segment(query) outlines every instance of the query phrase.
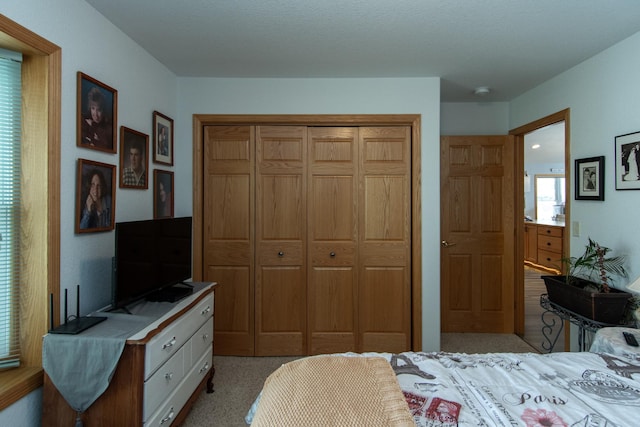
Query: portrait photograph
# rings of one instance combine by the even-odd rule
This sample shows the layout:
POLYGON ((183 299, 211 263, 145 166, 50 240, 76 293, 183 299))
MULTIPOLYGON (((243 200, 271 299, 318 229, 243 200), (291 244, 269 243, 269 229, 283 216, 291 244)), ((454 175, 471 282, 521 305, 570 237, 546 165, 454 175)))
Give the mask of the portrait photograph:
POLYGON ((76 211, 75 233, 83 233, 114 230, 115 220, 115 204, 116 166, 84 159, 78 159, 77 168, 76 211))
POLYGON ((115 153, 117 148, 117 91, 103 83, 79 71, 77 77, 77 146, 106 152, 115 153))
POLYGON ((575 200, 604 200, 604 156, 579 159, 575 159, 575 200))
POLYGON ((616 190, 636 190, 640 189, 640 175, 639 171, 640 167, 640 132, 617 136, 615 140, 616 190))
POLYGON ((153 201, 154 205, 153 214, 153 218, 169 218, 174 216, 174 197, 173 193, 174 181, 174 177, 173 172, 154 169, 154 194, 153 201))
POLYGON ((157 111, 154 111, 153 116, 153 162, 156 163, 168 165, 173 165, 173 137, 174 133, 173 126, 173 120, 165 115, 157 111))
POLYGON ((143 133, 123 126, 120 127, 120 180, 119 184, 120 188, 148 189, 148 156, 149 136, 143 133))

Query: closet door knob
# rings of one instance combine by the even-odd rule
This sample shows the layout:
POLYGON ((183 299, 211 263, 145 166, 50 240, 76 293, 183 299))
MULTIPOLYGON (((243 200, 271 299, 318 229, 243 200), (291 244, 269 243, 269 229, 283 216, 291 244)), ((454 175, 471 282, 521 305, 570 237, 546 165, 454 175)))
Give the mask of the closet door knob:
POLYGON ((278 257, 282 257, 284 256, 284 252, 283 251, 279 251, 278 253, 278 257))
POLYGON ((334 258, 336 256, 335 252, 331 251, 329 255, 330 255, 330 257, 334 258))

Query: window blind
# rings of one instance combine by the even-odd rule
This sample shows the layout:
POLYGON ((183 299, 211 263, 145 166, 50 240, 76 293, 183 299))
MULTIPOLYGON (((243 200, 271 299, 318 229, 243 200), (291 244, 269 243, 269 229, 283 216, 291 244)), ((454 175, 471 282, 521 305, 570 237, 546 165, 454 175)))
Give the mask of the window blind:
POLYGON ((21 154, 20 150, 21 132, 21 54, 14 52, 0 49, 0 368, 14 367, 19 365, 20 355, 20 324, 19 320, 20 260, 21 176, 21 154))

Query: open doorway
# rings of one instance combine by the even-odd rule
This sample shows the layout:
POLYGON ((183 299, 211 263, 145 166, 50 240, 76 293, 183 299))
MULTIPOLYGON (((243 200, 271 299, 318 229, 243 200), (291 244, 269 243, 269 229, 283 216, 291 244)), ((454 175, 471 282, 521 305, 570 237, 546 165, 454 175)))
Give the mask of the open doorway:
POLYGON ((563 256, 562 237, 565 233, 566 205, 565 136, 565 121, 560 121, 535 130, 524 135, 524 215, 525 219, 524 278, 524 319, 524 334, 522 338, 541 353, 564 350, 564 337, 562 333, 557 336, 554 332, 559 331, 560 321, 555 316, 545 315, 545 311, 540 305, 540 295, 547 292, 541 274, 559 274, 561 268, 560 261, 563 256))
POLYGON ((523 184, 517 188, 516 212, 523 212, 523 226, 517 229, 516 283, 515 298, 516 333, 541 353, 564 351, 569 343, 561 320, 550 316, 540 305, 540 295, 547 292, 540 276, 547 274, 559 274, 562 269, 561 259, 569 252, 569 202, 568 198, 570 185, 569 162, 569 111, 565 110, 509 132, 515 136, 517 165, 523 184))

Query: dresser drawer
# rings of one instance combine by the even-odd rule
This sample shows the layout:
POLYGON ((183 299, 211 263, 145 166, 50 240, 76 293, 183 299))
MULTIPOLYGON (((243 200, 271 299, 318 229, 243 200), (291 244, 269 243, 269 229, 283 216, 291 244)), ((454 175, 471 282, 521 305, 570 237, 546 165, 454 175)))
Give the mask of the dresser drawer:
POLYGON ((190 354, 191 358, 190 360, 185 359, 185 362, 190 366, 198 360, 206 350, 212 347, 213 337, 213 324, 214 320, 212 316, 196 333, 191 340, 191 350, 190 354))
MULTIPOLYGON (((143 415, 144 419, 151 415, 175 388, 180 384, 184 377, 185 373, 185 352, 183 346, 144 383, 144 398, 143 415)), ((190 359, 188 365, 191 366, 190 359)))
POLYGON ((559 237, 561 238, 563 235, 563 228, 561 227, 548 226, 538 225, 537 229, 538 235, 544 235, 548 236, 559 237))
POLYGON ((207 376, 212 367, 213 362, 212 355, 212 347, 199 359, 187 373, 181 384, 170 393, 169 397, 162 403, 156 412, 147 419, 143 424, 145 426, 170 426, 195 389, 198 384, 207 376))
POLYGON ((563 246, 563 241, 561 237, 555 237, 543 235, 539 235, 538 238, 538 249, 546 251, 555 252, 561 254, 563 246))
POLYGON ((181 317, 161 331, 161 332, 147 343, 145 351, 145 372, 144 379, 148 379, 153 372, 167 360, 182 346, 190 339, 193 335, 213 314, 213 293, 211 293, 181 317))

